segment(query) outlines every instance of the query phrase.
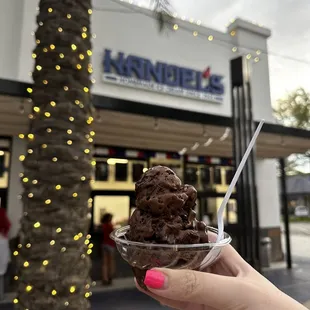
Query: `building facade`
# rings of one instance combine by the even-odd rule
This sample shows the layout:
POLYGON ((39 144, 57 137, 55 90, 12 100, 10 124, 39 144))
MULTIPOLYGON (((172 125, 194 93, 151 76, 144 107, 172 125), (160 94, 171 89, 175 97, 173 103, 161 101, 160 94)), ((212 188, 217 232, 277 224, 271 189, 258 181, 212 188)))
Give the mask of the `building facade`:
MULTIPOLYGON (((254 122, 265 119, 266 123, 257 145, 255 166, 256 170, 255 182, 257 194, 259 229, 262 236, 269 235, 273 240, 273 260, 282 260, 280 229, 280 200, 276 172, 276 159, 297 152, 303 152, 309 136, 307 132, 288 130, 276 125, 272 113, 270 94, 267 41, 271 34, 270 30, 239 19, 230 25, 225 34, 202 26, 200 21, 186 20, 177 17, 164 33, 160 33, 151 11, 125 1, 111 0, 103 1, 93 0, 92 30, 96 35, 93 41, 92 67, 95 83, 93 87, 94 101, 96 108, 96 174, 93 184, 93 207, 92 230, 95 236, 103 212, 113 212, 116 225, 124 224, 135 207, 134 196, 134 184, 145 170, 157 164, 171 166, 183 181, 195 185, 199 193, 197 208, 198 216, 212 224, 216 224, 216 213, 232 178, 234 169, 232 125, 233 111, 232 107, 231 60, 242 56, 247 64, 244 74, 251 83, 252 110, 254 122)), ((33 69, 32 51, 36 43, 34 36, 37 0, 13 0, 2 3, 0 33, 5 43, 0 46, 0 123, 1 146, 0 157, 2 165, 0 184, 4 205, 13 224, 10 237, 15 237, 19 229, 19 221, 23 214, 20 194, 22 190, 19 178, 22 168, 18 157, 25 152, 25 142, 17 135, 27 132, 28 114, 31 110, 26 89, 32 82, 30 73, 33 69)), ((236 191, 230 200, 225 217, 227 227, 233 234, 240 224, 238 220, 239 214, 236 191)))

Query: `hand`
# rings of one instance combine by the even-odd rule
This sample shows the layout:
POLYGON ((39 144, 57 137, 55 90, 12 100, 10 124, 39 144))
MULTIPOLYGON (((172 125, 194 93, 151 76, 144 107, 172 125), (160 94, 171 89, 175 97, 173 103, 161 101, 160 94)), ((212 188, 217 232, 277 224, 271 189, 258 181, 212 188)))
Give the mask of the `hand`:
POLYGON ((138 289, 148 295, 157 300, 163 305, 176 309, 187 310, 276 310, 305 310, 306 308, 279 290, 274 285, 261 275, 242 259, 240 255, 230 246, 226 246, 222 251, 221 255, 217 262, 205 272, 186 270, 158 269, 148 270, 144 281, 150 292, 145 291, 137 285, 138 289))

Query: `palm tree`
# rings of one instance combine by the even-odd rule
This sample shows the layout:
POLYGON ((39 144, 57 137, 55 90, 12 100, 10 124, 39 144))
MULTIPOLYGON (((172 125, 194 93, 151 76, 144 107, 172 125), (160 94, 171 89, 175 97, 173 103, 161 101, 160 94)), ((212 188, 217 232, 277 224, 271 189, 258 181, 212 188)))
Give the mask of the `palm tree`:
POLYGON ((32 55, 35 61, 33 73, 34 88, 28 91, 32 93, 33 113, 30 117, 30 130, 26 136, 28 148, 26 155, 21 157, 24 167, 22 178, 24 189, 23 195, 24 215, 21 221, 21 228, 19 249, 13 254, 17 256, 18 273, 15 279, 18 279, 17 296, 14 302, 18 309, 40 310, 45 309, 89 309, 90 283, 89 273, 91 265, 90 255, 92 246, 87 235, 89 227, 89 213, 90 181, 92 177, 92 144, 94 133, 90 127, 93 120, 90 90, 92 67, 90 63, 91 49, 90 28, 91 0, 40 0, 37 18, 36 45, 32 55))

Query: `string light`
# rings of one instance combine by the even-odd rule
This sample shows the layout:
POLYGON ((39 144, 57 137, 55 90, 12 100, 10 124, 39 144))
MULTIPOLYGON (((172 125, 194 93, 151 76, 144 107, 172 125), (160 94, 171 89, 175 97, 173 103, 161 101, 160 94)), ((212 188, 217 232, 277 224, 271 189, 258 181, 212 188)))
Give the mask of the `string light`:
POLYGON ((71 19, 72 15, 71 17, 71 14, 67 14, 67 18, 70 19, 71 19))
POLYGON ((29 263, 28 261, 25 261, 23 265, 25 268, 28 268, 30 264, 29 263))
POLYGON ((213 35, 209 35, 208 38, 209 41, 213 41, 214 38, 213 35))
POLYGON ((55 240, 51 240, 50 243, 51 246, 55 245, 55 240))
POLYGON ((51 294, 54 296, 57 295, 57 291, 56 290, 52 290, 51 294))
POLYGON ((32 182, 33 184, 37 184, 39 182, 37 180, 33 180, 32 182))
POLYGON ((13 254, 14 256, 18 256, 19 254, 19 252, 18 251, 14 251, 13 254))
POLYGON ((44 149, 47 148, 47 144, 43 144, 40 146, 44 149))
POLYGON ((63 53, 61 53, 60 52, 59 57, 63 59, 65 57, 63 53))
POLYGON ((196 36, 194 37, 198 36, 198 32, 196 31, 194 31, 193 34, 193 36, 196 36))
POLYGON ((54 107, 56 106, 56 102, 55 101, 51 101, 50 104, 53 108, 54 107))
POLYGON ((179 28, 180 27, 176 24, 174 24, 173 28, 174 30, 178 30, 179 28))
POLYGON ((48 260, 44 260, 42 263, 43 266, 47 266, 49 264, 48 260))
POLYGON ((237 47, 234 46, 232 49, 233 52, 237 52, 238 48, 237 50, 237 47))
POLYGON ((36 222, 33 226, 35 227, 33 228, 39 228, 41 226, 40 222, 36 222))
POLYGON ((26 138, 25 137, 25 135, 23 134, 19 134, 19 138, 22 139, 26 138))
POLYGON ((71 44, 71 49, 75 51, 77 48, 78 47, 74 44, 71 44))
POLYGON ((76 287, 75 286, 71 286, 70 289, 70 293, 74 293, 76 291, 76 287))
POLYGON ((246 57, 248 60, 251 59, 252 55, 251 54, 247 54, 246 57))
POLYGON ((45 204, 49 205, 50 203, 51 205, 51 199, 47 199, 46 201, 45 199, 45 204))
POLYGON ((254 60, 254 62, 257 62, 255 63, 259 62, 260 58, 259 57, 255 57, 254 60))
POLYGON ((57 228, 56 231, 56 233, 59 233, 63 230, 61 228, 57 228))
POLYGON ((54 44, 51 44, 50 47, 51 50, 54 50, 56 48, 54 44))

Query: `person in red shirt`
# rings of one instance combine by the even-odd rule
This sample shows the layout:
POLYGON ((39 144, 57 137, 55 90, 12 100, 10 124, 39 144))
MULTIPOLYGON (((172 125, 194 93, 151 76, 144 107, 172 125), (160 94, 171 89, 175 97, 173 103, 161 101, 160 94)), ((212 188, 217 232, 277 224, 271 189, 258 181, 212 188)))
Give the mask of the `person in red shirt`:
POLYGON ((105 213, 107 214, 104 214, 101 221, 102 227, 103 238, 102 239, 102 252, 103 256, 102 269, 102 280, 104 285, 110 285, 112 284, 112 280, 115 272, 115 260, 114 256, 115 248, 115 242, 110 238, 110 234, 114 229, 112 222, 113 216, 113 215, 109 213, 105 213))

